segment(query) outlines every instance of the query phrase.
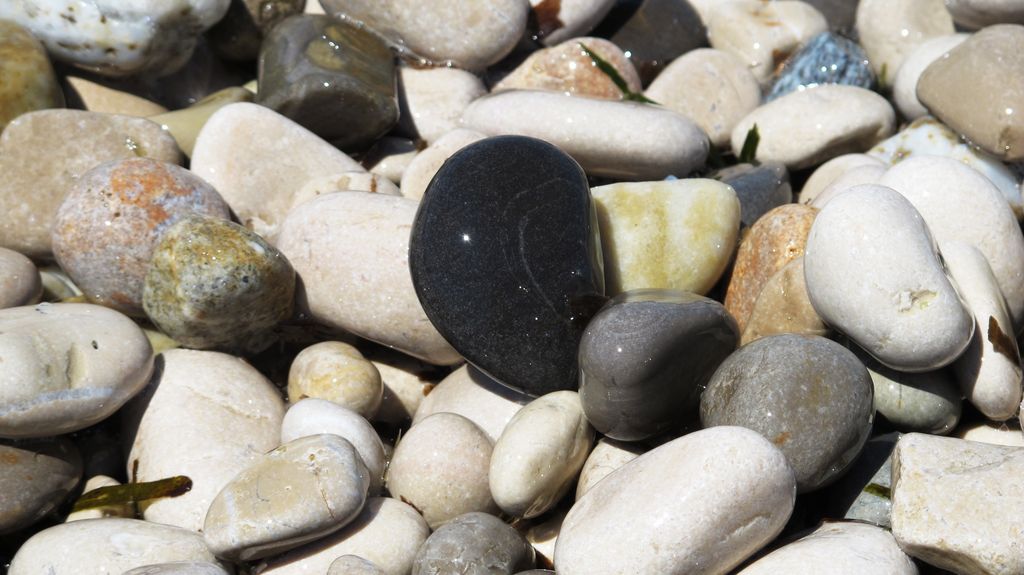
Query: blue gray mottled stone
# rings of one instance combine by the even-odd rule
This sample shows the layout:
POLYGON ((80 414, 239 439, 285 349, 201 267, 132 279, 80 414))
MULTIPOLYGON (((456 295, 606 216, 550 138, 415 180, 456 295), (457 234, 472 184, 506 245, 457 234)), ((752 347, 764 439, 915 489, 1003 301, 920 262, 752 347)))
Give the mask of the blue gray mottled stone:
POLYGON ((784 63, 765 99, 768 102, 804 87, 825 84, 839 84, 870 88, 874 82, 874 76, 865 53, 857 43, 832 32, 826 32, 814 37, 784 63))
POLYGON ((758 165, 750 164, 740 164, 723 169, 712 177, 732 187, 735 191, 741 206, 741 226, 751 226, 763 215, 774 208, 793 202, 793 194, 787 169, 783 164, 776 162, 766 162, 758 165))
POLYGON ((891 500, 887 493, 891 488, 891 453, 902 434, 893 432, 871 438, 866 444, 860 456, 844 477, 823 494, 823 500, 827 501, 826 514, 830 517, 867 521, 884 528, 890 528, 891 500))

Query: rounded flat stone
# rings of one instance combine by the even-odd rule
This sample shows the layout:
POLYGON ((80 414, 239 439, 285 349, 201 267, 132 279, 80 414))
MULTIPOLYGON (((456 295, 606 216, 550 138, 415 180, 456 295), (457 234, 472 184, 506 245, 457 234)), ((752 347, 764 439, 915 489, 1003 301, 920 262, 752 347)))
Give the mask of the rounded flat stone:
POLYGON ((126 316, 107 308, 90 304, 66 303, 44 303, 31 307, 19 307, 0 310, 0 354, 5 368, 0 373, 0 438, 47 437, 79 430, 100 422, 114 413, 145 386, 153 369, 153 350, 143 331, 126 316))
POLYGON ((206 38, 214 52, 227 60, 248 62, 254 60, 259 56, 261 43, 273 28, 284 19, 295 14, 302 13, 307 0, 274 0, 269 3, 264 0, 232 0, 226 14, 206 33, 206 38))
POLYGON ((536 19, 536 28, 534 38, 549 46, 586 34, 598 25, 601 21, 616 4, 616 0, 559 0, 555 2, 548 0, 530 0, 532 12, 530 24, 531 28, 536 19))
POLYGON ((870 372, 874 390, 874 403, 876 410, 898 429, 905 432, 917 431, 930 434, 943 435, 950 433, 959 422, 962 406, 961 393, 948 369, 919 373, 904 373, 885 367, 865 353, 861 358, 870 372))
POLYGON ((29 258, 15 251, 0 247, 0 309, 28 305, 38 302, 43 294, 43 288, 41 275, 38 269, 29 258))
POLYGON ((738 425, 757 431, 780 449, 794 470, 799 491, 803 493, 820 488, 837 479, 855 459, 868 438, 874 416, 873 389, 867 370, 854 354, 837 343, 821 337, 785 334, 762 338, 743 347, 727 358, 711 378, 701 399, 701 421, 704 427, 738 425))
POLYGON ((413 138, 432 143, 445 134, 460 127, 462 114, 470 102, 488 93, 487 88, 478 76, 465 70, 446 67, 432 67, 422 68, 411 65, 399 67, 399 92, 400 118, 396 131, 413 138))
POLYGON ((418 552, 413 566, 412 575, 486 575, 511 574, 534 567, 534 550, 517 530, 494 516, 484 513, 475 512, 463 514, 437 529, 426 541, 418 552))
POLYGON ((203 525, 203 536, 211 551, 217 556, 238 561, 249 561, 278 554, 341 529, 358 515, 365 502, 370 481, 368 471, 357 451, 346 439, 331 433, 303 437, 281 445, 244 470, 227 484, 212 501, 203 525))
POLYGON ((174 223, 193 213, 228 220, 230 215, 228 206, 212 187, 189 171, 176 165, 147 158, 132 158, 101 164, 78 178, 57 211, 52 237, 53 251, 58 263, 91 302, 110 307, 132 316, 143 316, 142 295, 145 276, 159 239, 174 223))
POLYGON ((30 526, 56 509, 79 483, 82 475, 82 458, 74 443, 66 438, 56 437, 35 440, 17 441, 0 440, 0 492, 5 494, 0 504, 0 533, 16 531, 30 526))
POLYGON ((180 220, 165 231, 155 247, 143 286, 143 307, 147 315, 160 330, 183 345, 199 349, 217 348, 234 350, 261 351, 273 342, 272 328, 292 314, 296 273, 284 255, 255 233, 233 222, 193 214, 180 220))
POLYGON ((413 223, 409 247, 409 264, 415 289, 426 315, 445 339, 467 360, 503 384, 534 394, 578 387, 577 348, 584 325, 603 298, 604 284, 596 213, 583 172, 574 160, 550 144, 529 137, 494 137, 466 146, 447 161, 428 187, 413 223), (495 300, 506 302, 501 306, 492 305, 495 300))
POLYGON ((554 564, 558 575, 592 575, 600 573, 651 573, 681 575, 697 572, 726 573, 776 537, 792 513, 796 491, 794 475, 781 451, 755 432, 740 427, 718 427, 687 434, 638 457, 598 483, 573 506, 563 524, 555 547, 554 564))
POLYGON ((739 334, 735 322, 722 305, 713 300, 689 293, 664 290, 635 290, 615 297, 599 311, 588 325, 580 344, 580 399, 588 420, 603 434, 614 439, 633 441, 649 438, 695 418, 701 393, 717 367, 738 346, 739 334))

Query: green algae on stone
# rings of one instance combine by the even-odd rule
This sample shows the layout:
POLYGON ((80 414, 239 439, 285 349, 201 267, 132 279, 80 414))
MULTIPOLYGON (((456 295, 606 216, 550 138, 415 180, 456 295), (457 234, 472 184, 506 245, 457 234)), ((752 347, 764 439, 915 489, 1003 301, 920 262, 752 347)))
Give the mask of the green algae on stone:
POLYGON ((24 113, 40 109, 64 107, 65 101, 50 61, 42 44, 26 29, 12 21, 0 20, 0 93, 0 132, 14 118, 24 113))
POLYGON ((232 222, 196 216, 192 216, 178 222, 167 230, 155 250, 143 289, 143 306, 148 316, 159 329, 185 347, 200 349, 221 349, 246 352, 260 351, 273 342, 271 329, 291 315, 295 288, 295 272, 285 256, 258 235, 232 222))

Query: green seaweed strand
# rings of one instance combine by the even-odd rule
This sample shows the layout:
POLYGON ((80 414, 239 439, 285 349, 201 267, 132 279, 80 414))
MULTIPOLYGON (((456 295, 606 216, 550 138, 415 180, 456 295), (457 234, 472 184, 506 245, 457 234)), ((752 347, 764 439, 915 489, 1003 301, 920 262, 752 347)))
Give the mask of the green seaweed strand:
POLYGON ((73 512, 105 507, 125 505, 134 505, 140 502, 153 499, 168 497, 177 497, 191 490, 193 481, 187 476, 175 476, 155 481, 102 487, 84 493, 74 504, 73 512))

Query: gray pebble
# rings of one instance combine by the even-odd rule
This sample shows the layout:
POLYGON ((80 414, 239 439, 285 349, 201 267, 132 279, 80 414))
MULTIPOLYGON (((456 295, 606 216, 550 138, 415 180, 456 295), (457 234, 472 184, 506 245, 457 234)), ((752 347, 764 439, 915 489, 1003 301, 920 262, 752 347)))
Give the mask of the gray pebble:
POLYGON ((30 526, 55 509, 78 484, 82 473, 82 461, 76 446, 66 438, 54 438, 20 441, 0 440, 0 522, 0 534, 30 526))
POLYGON ((434 532, 419 549, 413 567, 412 575, 509 575, 533 567, 536 554, 532 547, 514 528, 492 515, 484 513, 472 512, 457 517, 434 532))
POLYGON ((837 343, 818 336, 784 334, 766 337, 746 345, 729 357, 713 375, 701 400, 701 420, 704 426, 739 425, 759 432, 783 452, 796 474, 798 490, 803 492, 813 491, 838 478, 858 455, 870 432, 874 414, 872 385, 867 370, 854 354, 837 343))
POLYGON ((732 187, 735 191, 741 206, 741 226, 751 226, 763 215, 773 208, 793 202, 793 194, 787 169, 783 164, 775 162, 766 162, 757 165, 749 164, 740 164, 726 168, 713 175, 714 178, 732 187))

